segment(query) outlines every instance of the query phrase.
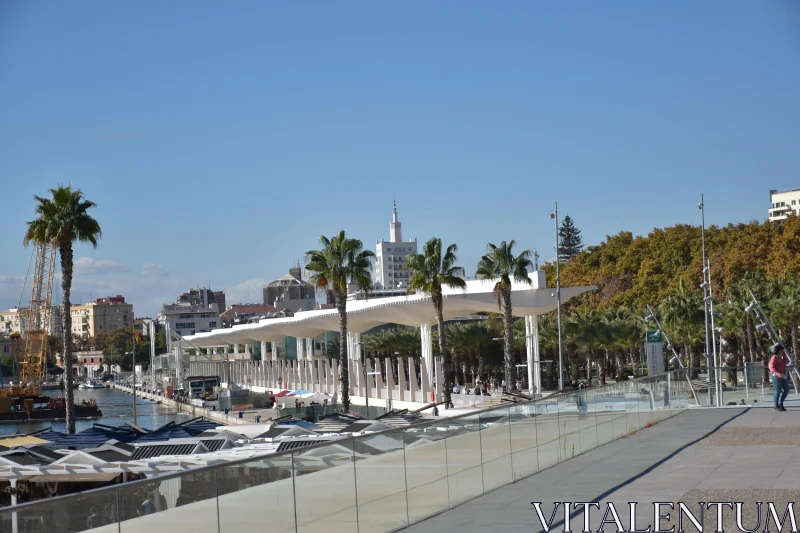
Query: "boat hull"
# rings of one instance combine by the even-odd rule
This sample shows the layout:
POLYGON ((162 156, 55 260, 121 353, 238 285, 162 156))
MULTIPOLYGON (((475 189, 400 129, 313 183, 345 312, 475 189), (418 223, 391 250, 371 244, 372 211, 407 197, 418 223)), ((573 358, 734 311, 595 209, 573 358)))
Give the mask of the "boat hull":
MULTIPOLYGON (((17 411, 6 413, 0 413, 0 423, 5 422, 16 422, 30 420, 53 421, 62 420, 66 418, 66 408, 62 407, 42 409, 34 409, 29 417, 25 411, 17 411)), ((96 406, 86 405, 88 406, 79 405, 75 405, 75 419, 93 419, 100 418, 102 414, 101 410, 96 406)))

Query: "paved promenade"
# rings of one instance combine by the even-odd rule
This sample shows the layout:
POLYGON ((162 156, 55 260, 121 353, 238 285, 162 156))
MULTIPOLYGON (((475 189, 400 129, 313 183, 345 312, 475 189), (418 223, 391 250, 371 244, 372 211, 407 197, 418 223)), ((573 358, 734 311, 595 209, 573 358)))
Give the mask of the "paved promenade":
MULTIPOLYGON (((767 514, 766 503, 774 501, 781 517, 786 509, 786 503, 800 499, 800 409, 779 413, 763 408, 691 410, 514 483, 506 486, 405 529, 409 533, 430 533, 456 531, 460 533, 494 531, 531 533, 543 530, 531 501, 540 501, 545 518, 549 519, 557 501, 580 502, 601 502, 602 513, 606 508, 604 502, 613 502, 626 530, 630 527, 629 502, 639 502, 635 524, 641 529, 654 524, 652 502, 685 502, 696 516, 700 517, 699 502, 744 502, 744 525, 749 529, 755 528, 757 517, 756 501, 766 502, 763 515, 767 514)), ((716 524, 716 510, 704 511, 705 531, 714 531, 716 524)), ((583 512, 572 512, 571 526, 573 531, 583 530, 583 512)), ((723 519, 725 529, 736 530, 735 513, 726 510, 723 519)), ((563 531, 563 511, 560 507, 550 531, 563 531)), ((596 512, 590 513, 590 522, 593 532, 599 527, 603 515, 596 512)), ((685 531, 697 531, 685 518, 683 523, 685 531)), ((662 521, 662 528, 676 523, 674 513, 669 521, 662 521)), ((606 524, 606 531, 616 531, 614 524, 606 524)), ((764 529, 763 516, 759 530, 764 529)))

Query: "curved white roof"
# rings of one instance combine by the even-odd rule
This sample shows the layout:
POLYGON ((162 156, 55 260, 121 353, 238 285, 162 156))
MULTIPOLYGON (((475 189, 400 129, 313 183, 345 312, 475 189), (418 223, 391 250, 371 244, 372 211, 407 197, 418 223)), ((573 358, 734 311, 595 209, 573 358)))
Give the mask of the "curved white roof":
MULTIPOLYGON (((197 347, 207 347, 234 344, 245 344, 258 341, 277 341, 285 337, 312 338, 329 331, 339 331, 339 316, 335 309, 300 312, 291 317, 263 319, 258 323, 248 324, 196 334, 185 339, 197 347)), ((410 295, 367 300, 351 300, 347 302, 348 322, 348 332, 363 333, 377 326, 392 323, 414 326, 436 322, 435 312, 429 295, 410 295)), ((468 281, 465 289, 444 289, 443 315, 446 321, 476 312, 498 312, 498 305, 493 293, 494 281, 475 280, 468 281)), ((545 287, 543 271, 532 273, 533 284, 512 283, 512 301, 514 316, 540 315, 556 309, 555 289, 545 287)), ((595 286, 561 287, 562 303, 580 294, 597 289, 595 286)))

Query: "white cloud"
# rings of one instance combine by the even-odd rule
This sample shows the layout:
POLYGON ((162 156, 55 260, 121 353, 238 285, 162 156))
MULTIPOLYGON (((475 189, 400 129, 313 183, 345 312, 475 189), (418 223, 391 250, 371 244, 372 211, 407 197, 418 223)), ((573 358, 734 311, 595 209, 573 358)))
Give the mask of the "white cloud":
POLYGON ((225 289, 224 290, 226 298, 226 306, 242 303, 263 303, 263 289, 268 282, 264 279, 251 279, 225 289))
POLYGON ((129 267, 123 263, 117 261, 107 260, 98 260, 88 257, 82 257, 74 260, 74 270, 75 274, 88 275, 102 274, 121 273, 129 272, 129 267))
POLYGON ((164 276, 169 275, 169 272, 160 265, 152 262, 147 262, 141 265, 140 272, 141 276, 164 276))

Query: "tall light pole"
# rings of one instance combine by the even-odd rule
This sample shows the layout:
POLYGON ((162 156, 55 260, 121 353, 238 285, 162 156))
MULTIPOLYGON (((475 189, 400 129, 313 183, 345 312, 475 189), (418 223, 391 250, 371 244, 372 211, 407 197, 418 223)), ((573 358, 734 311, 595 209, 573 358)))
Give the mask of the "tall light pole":
POLYGON ((555 220, 556 254, 556 281, 557 285, 556 289, 557 307, 558 339, 559 361, 559 379, 558 381, 559 391, 563 390, 564 386, 563 380, 564 376, 563 367, 562 342, 561 306, 560 291, 560 270, 559 247, 559 223, 557 207, 557 201, 555 204, 555 211, 550 214, 550 218, 555 220))
MULTIPOLYGON (((708 290, 709 284, 706 276, 708 272, 706 264, 705 242, 704 231, 704 206, 703 195, 701 192, 701 200, 698 207, 701 212, 701 230, 703 277, 703 282, 701 286, 704 292, 704 307, 705 329, 705 353, 707 364, 710 359, 709 348, 709 307, 708 290)), ((712 371, 709 367, 709 379, 713 376, 712 371)), ((708 400, 708 404, 711 405, 711 396, 709 393, 708 400)), ((695 369, 690 369, 690 373, 695 369)))

